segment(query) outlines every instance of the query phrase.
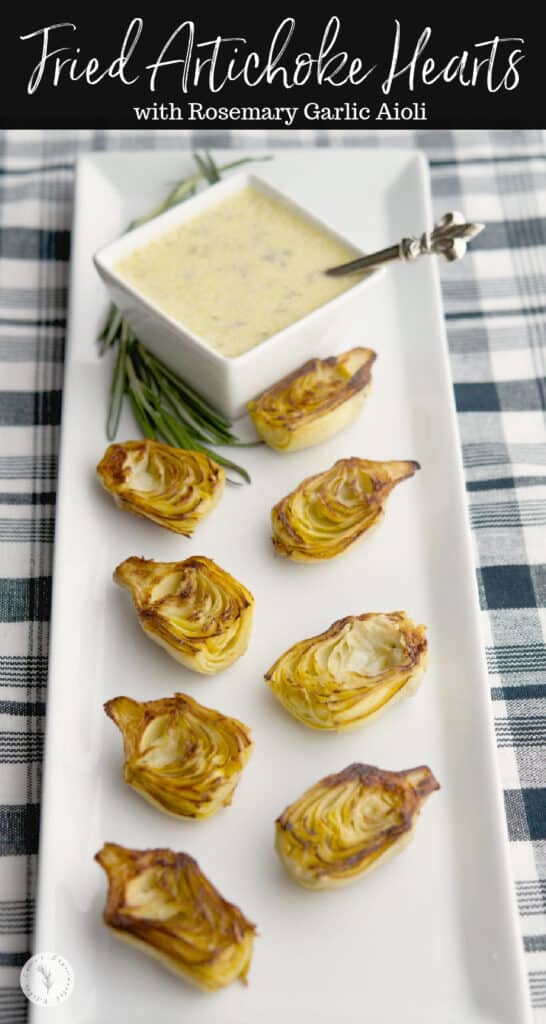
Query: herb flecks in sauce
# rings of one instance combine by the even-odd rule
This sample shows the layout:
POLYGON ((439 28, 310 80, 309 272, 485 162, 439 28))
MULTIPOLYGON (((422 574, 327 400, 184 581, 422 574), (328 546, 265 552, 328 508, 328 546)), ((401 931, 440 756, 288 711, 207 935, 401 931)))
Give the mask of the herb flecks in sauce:
POLYGON ((246 187, 130 253, 116 265, 119 274, 145 297, 198 336, 212 348, 229 357, 240 355, 355 285, 355 280, 326 277, 323 269, 354 257, 354 251, 302 215, 291 206, 252 187, 246 187))

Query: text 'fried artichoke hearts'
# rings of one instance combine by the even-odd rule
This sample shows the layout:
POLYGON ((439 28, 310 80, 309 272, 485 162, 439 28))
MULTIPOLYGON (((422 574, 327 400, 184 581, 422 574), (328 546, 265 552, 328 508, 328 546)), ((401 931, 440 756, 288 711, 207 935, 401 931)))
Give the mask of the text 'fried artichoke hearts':
POLYGON ((138 791, 155 806, 171 815, 194 818, 208 818, 222 807, 230 804, 240 776, 250 756, 253 746, 250 730, 239 721, 203 706, 188 696, 177 694, 170 698, 141 702, 123 696, 112 699, 103 706, 123 735, 125 754, 124 778, 126 782, 138 791))
POLYGON ((135 557, 128 558, 115 569, 114 581, 130 590, 141 626, 149 636, 177 660, 189 668, 204 674, 214 674, 228 667, 246 651, 250 637, 254 600, 252 595, 242 584, 211 560, 202 556, 195 556, 179 562, 162 563, 135 557))
POLYGON ((424 800, 440 786, 428 766, 421 766, 401 772, 388 771, 364 764, 352 764, 339 773, 327 776, 309 789, 283 812, 276 822, 276 849, 286 868, 298 883, 309 889, 323 889, 340 887, 359 877, 402 849, 411 837, 424 800))
POLYGON ((283 378, 247 406, 257 432, 268 445, 280 451, 296 451, 315 445, 329 438, 351 423, 357 416, 370 389, 372 367, 377 355, 370 349, 358 347, 335 357, 309 360, 298 369, 283 378))
POLYGON ((191 536, 196 526, 217 504, 223 492, 225 480, 225 471, 204 453, 175 448, 154 440, 143 440, 111 444, 97 467, 97 474, 106 490, 111 494, 119 507, 135 514, 151 520, 163 527, 186 536, 191 536))
POLYGON ((382 518, 384 503, 396 485, 412 476, 419 467, 416 461, 372 461, 354 457, 339 460, 328 470, 306 479, 272 509, 272 529, 274 546, 278 553, 295 561, 308 562, 332 558, 343 552, 382 518))
POLYGON ((321 730, 348 730, 362 725, 404 696, 415 692, 425 670, 427 662, 427 644, 424 626, 416 625, 404 611, 389 613, 372 613, 347 617, 336 622, 325 632, 296 644, 283 654, 266 674, 265 679, 275 695, 293 716, 310 727, 321 730))
POLYGON ((245 983, 251 960, 255 927, 235 905, 226 901, 200 869, 195 860, 185 853, 175 853, 168 849, 134 850, 107 842, 94 857, 107 873, 109 886, 104 915, 105 924, 117 936, 162 962, 168 968, 205 991, 212 991, 223 987, 238 979, 245 983))

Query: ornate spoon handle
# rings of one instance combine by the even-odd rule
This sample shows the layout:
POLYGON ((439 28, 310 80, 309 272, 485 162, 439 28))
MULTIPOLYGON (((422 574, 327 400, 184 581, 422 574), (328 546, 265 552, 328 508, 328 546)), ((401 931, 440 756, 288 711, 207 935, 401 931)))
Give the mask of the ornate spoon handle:
POLYGON ((479 234, 485 226, 480 223, 468 223, 462 213, 455 211, 445 214, 431 232, 425 232, 419 237, 405 237, 397 244, 324 271, 331 276, 342 276, 376 268, 395 261, 412 262, 422 255, 443 255, 449 262, 459 260, 465 255, 468 242, 479 234))

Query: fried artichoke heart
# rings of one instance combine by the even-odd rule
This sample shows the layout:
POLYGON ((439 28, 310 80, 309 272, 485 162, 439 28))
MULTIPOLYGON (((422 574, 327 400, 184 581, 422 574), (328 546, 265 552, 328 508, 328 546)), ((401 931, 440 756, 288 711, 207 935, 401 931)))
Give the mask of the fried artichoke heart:
POLYGON ((116 568, 113 580, 131 592, 140 624, 147 634, 177 660, 194 671, 205 674, 214 674, 228 667, 246 651, 251 633, 254 600, 252 594, 238 581, 210 559, 202 556, 195 556, 179 562, 163 563, 136 557, 128 558, 116 568))
POLYGON ((107 842, 94 857, 108 875, 108 891, 103 920, 113 934, 163 963, 165 967, 206 991, 214 991, 238 979, 245 983, 252 956, 255 927, 235 905, 225 900, 188 854, 174 852, 168 849, 134 850, 107 842))
POLYGON ((265 677, 270 688, 287 710, 299 721, 318 730, 348 730, 365 724, 404 696, 415 692, 426 668, 428 652, 425 627, 414 623, 403 611, 389 613, 369 613, 358 616, 350 616, 337 621, 323 633, 297 643, 279 657, 265 677))
POLYGON ((204 453, 175 448, 154 440, 139 440, 110 444, 97 468, 97 474, 104 487, 113 497, 118 507, 150 520, 170 530, 190 537, 199 522, 217 505, 223 492, 225 481, 225 471, 204 453))
POLYGON ((440 787, 430 769, 426 765, 399 772, 383 770, 366 764, 355 763, 338 773, 327 776, 307 790, 299 799, 285 809, 276 822, 276 849, 285 867, 298 883, 309 889, 323 889, 341 887, 361 876, 401 850, 410 840, 423 803, 432 792, 440 787))
POLYGON ((342 553, 372 527, 378 524, 384 512, 384 505, 393 488, 402 481, 412 476, 420 466, 416 461, 392 461, 380 462, 353 457, 339 460, 328 470, 303 480, 299 486, 275 505, 271 512, 273 543, 278 553, 294 561, 307 562, 332 558, 342 553))
POLYGON ((337 356, 324 359, 313 358, 280 380, 246 406, 259 436, 272 448, 282 451, 296 451, 315 445, 329 438, 351 423, 356 418, 370 389, 372 367, 377 355, 370 349, 358 347, 337 356))
POLYGON ((104 706, 106 712, 122 732, 125 753, 124 780, 160 810, 174 816, 199 819, 209 817, 222 807, 230 804, 241 774, 250 756, 253 746, 250 731, 243 723, 202 705, 188 696, 178 693, 171 698, 141 702, 122 696, 109 700, 104 706))

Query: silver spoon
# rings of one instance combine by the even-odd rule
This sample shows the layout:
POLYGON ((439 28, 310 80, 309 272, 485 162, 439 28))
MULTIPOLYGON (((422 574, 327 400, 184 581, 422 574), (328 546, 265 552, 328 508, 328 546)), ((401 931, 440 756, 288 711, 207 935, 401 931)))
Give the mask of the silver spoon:
POLYGON ((342 276, 378 268, 395 261, 412 262, 422 255, 442 255, 450 262, 461 259, 466 253, 467 243, 481 232, 485 225, 480 223, 469 223, 461 212, 453 211, 445 214, 431 232, 425 232, 419 237, 405 237, 397 244, 368 255, 363 256, 349 262, 328 269, 324 272, 331 276, 342 276))

